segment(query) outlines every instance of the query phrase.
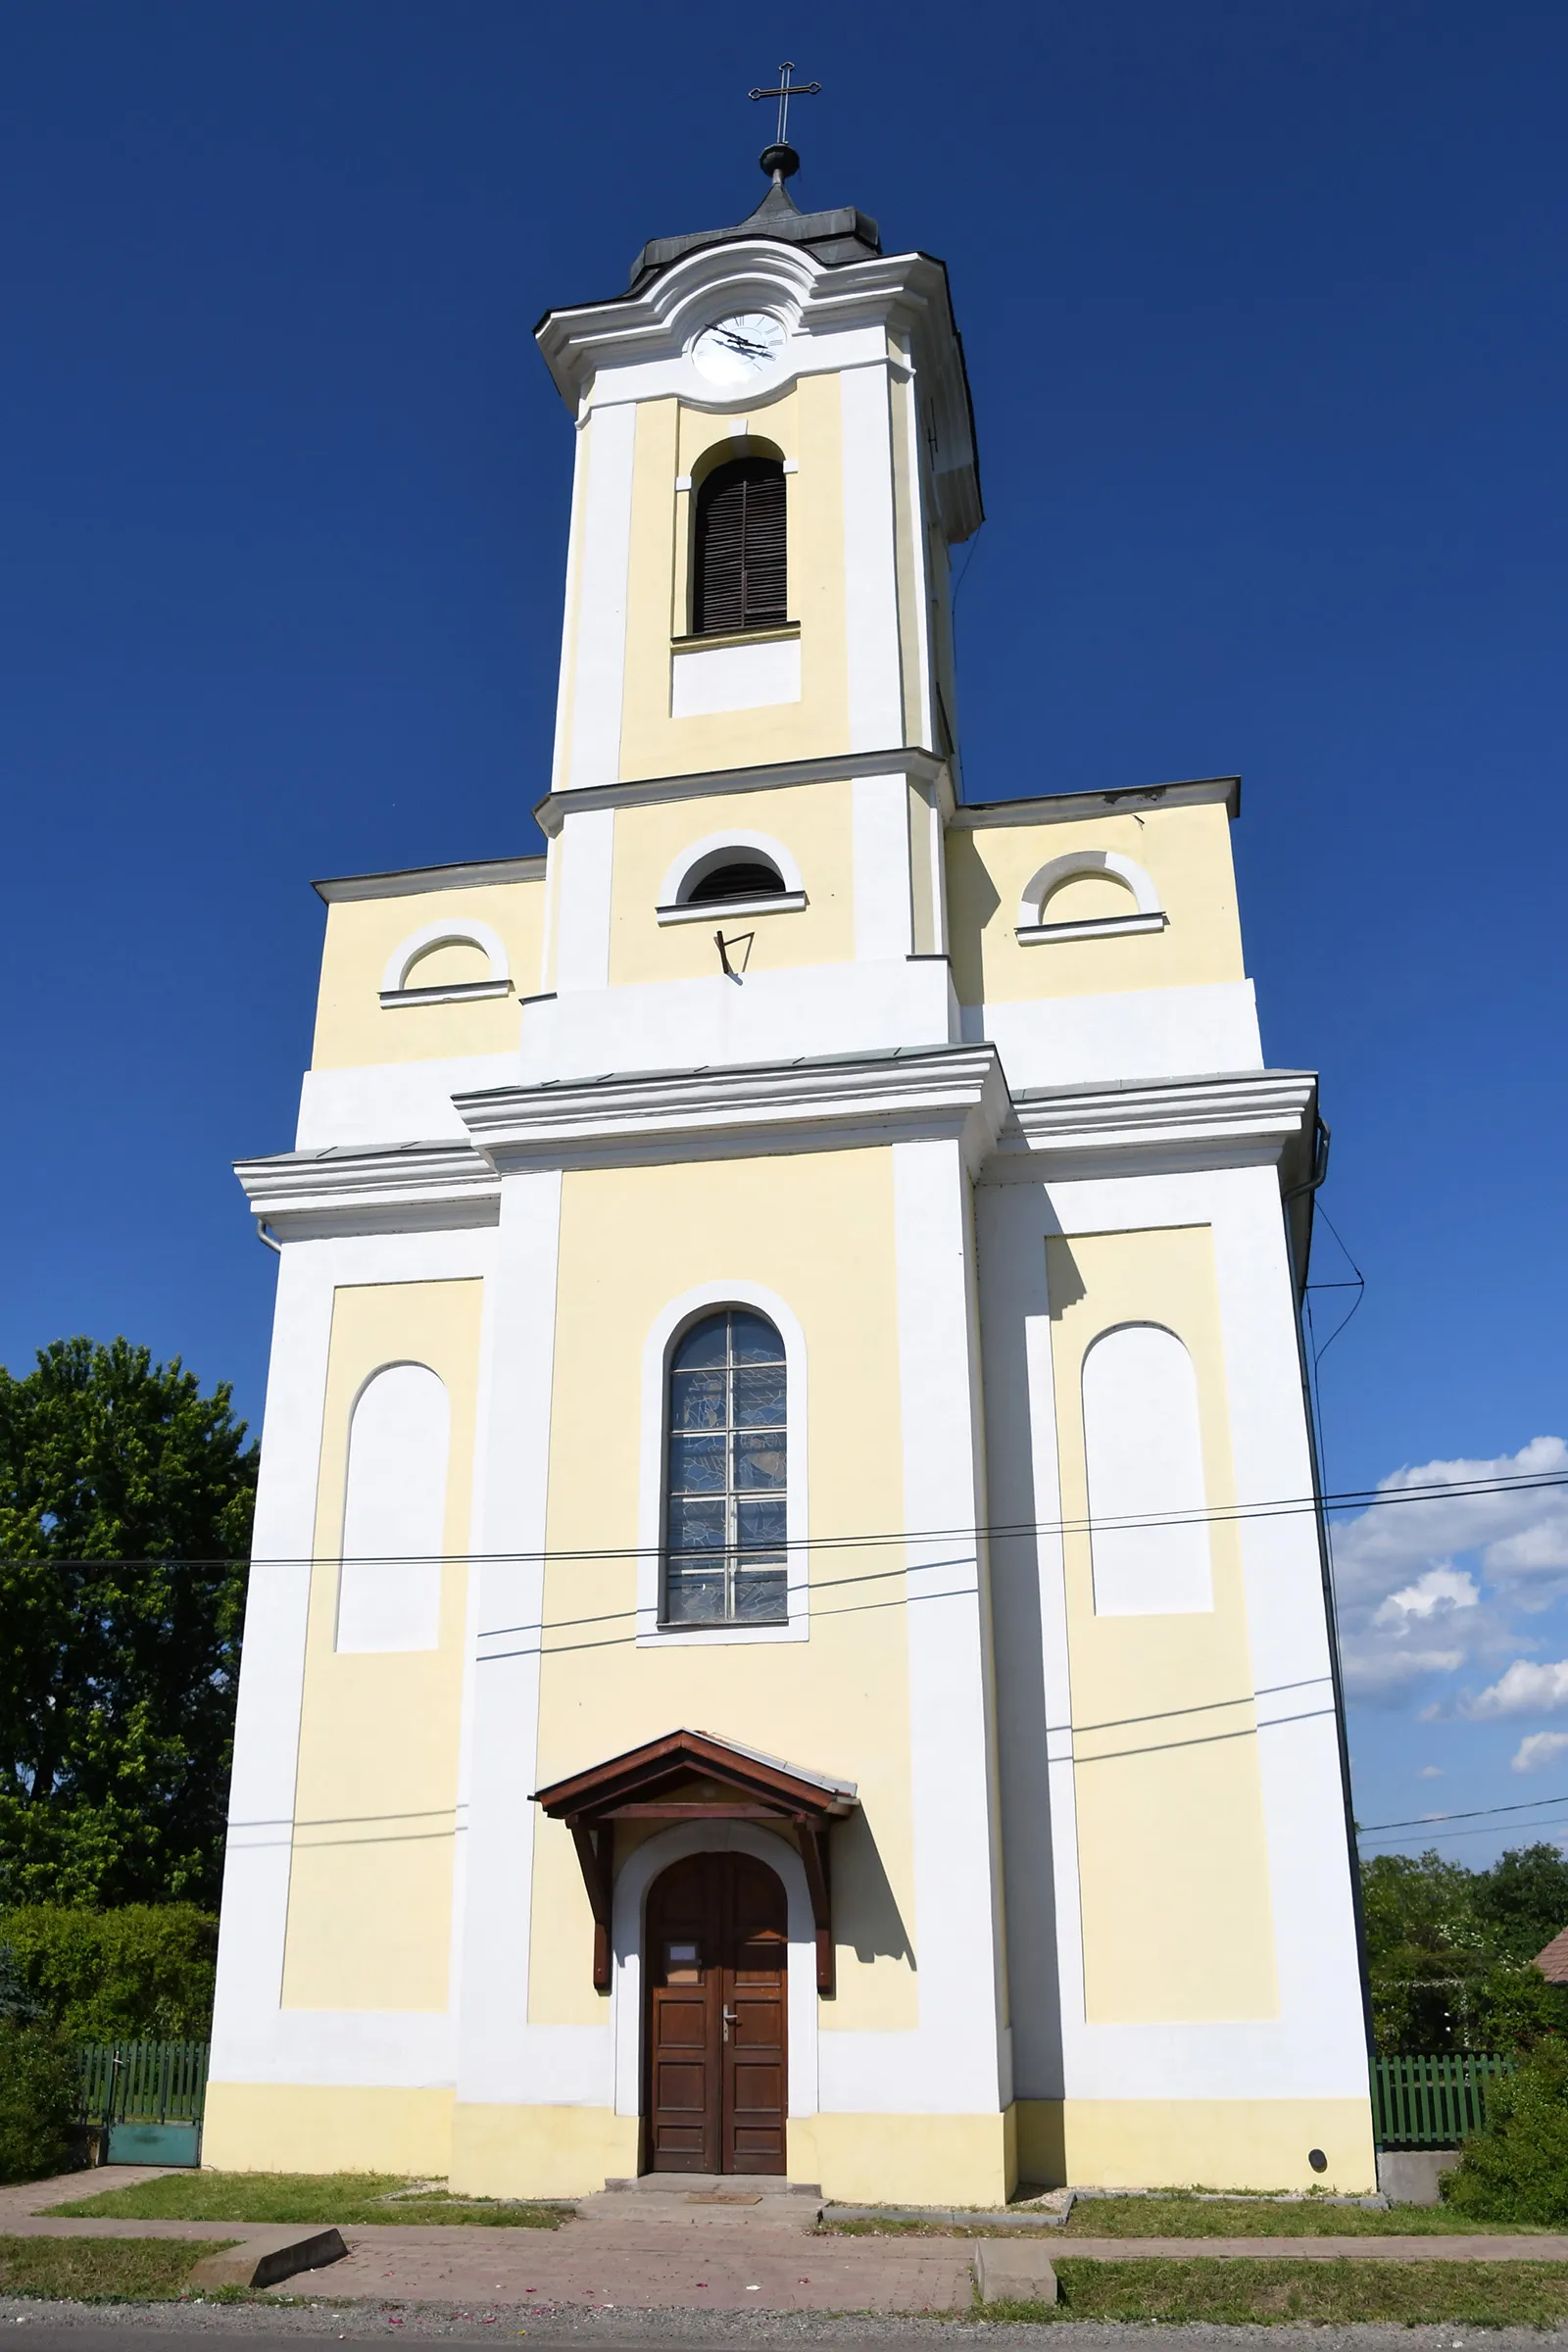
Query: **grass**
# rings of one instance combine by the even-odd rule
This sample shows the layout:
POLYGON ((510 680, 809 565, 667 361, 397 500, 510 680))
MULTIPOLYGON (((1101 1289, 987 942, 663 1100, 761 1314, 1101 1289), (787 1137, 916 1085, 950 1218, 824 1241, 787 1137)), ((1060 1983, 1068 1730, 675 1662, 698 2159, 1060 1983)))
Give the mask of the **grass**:
POLYGON ((0 2235, 0 2293, 86 2301, 140 2301, 176 2299, 186 2287, 193 2266, 230 2241, 131 2238, 74 2238, 0 2235))
POLYGON ((1242 2198, 1205 2198, 1172 2191, 1167 2194, 1085 2199, 1075 2204, 1065 2227, 1027 2231, 960 2220, 954 2223, 879 2216, 822 2223, 819 2233, 840 2236, 1004 2236, 1064 2247, 1075 2238, 1397 2236, 1468 2234, 1542 2235, 1544 2225, 1482 2223, 1445 2207, 1404 2206, 1382 2210, 1311 2199, 1285 2204, 1242 2198))
POLYGON ((1055 2306, 1019 2301, 976 2305, 976 2315, 989 2322, 1080 2320, 1167 2324, 1200 2322, 1218 2325, 1391 2323, 1398 2325, 1448 2324, 1494 2328, 1558 2326, 1568 2319, 1568 2264, 1449 2262, 1404 2263, 1219 2259, 1101 2261, 1064 2259, 1055 2264, 1061 2299, 1055 2306))
POLYGON ((1061 2237, 1069 2241, 1074 2237, 1350 2236, 1469 2234, 1484 2231, 1508 2234, 1540 2233, 1541 2225, 1482 2224, 1446 2207, 1397 2206, 1386 2211, 1312 2199, 1284 2203, 1238 2198, 1204 2198, 1175 2192, 1158 2195, 1082 2199, 1075 2203, 1061 2237))
POLYGON ((170 2173, 158 2179, 47 2209, 52 2216, 72 2218, 157 2219, 337 2225, 459 2225, 553 2230, 564 2217, 559 2209, 501 2200, 462 2199, 441 2188, 413 2186, 401 2177, 370 2174, 326 2175, 229 2173, 195 2170, 170 2173))

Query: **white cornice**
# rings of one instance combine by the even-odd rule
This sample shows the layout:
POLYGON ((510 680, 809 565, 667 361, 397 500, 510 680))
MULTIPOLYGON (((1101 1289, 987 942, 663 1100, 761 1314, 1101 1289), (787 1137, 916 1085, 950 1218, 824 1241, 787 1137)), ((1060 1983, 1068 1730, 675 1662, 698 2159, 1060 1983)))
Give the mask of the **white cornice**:
POLYGON ((970 804, 956 810, 950 822, 960 829, 977 829, 1079 820, 1096 814, 1142 812, 1152 807, 1184 807, 1223 802, 1233 819, 1240 813, 1241 777, 1227 777, 1177 781, 1155 785, 970 804))
POLYGON ((730 1067, 629 1075, 457 1095, 453 1100, 479 1152, 500 1172, 718 1156, 746 1156, 872 1145, 924 1137, 961 1137, 972 1169, 993 1150, 1008 1105, 996 1048, 984 1044, 730 1067))
POLYGON ((453 863, 424 868, 318 880, 311 885, 325 903, 406 897, 439 891, 544 879, 546 860, 543 855, 453 863))
POLYGON ((874 775, 901 774, 937 787, 947 798, 951 793, 948 760, 926 749, 912 746, 870 752, 827 756, 766 765, 624 780, 603 785, 562 789, 546 795, 532 810, 542 832, 553 839, 567 814, 578 809, 599 809, 766 790, 874 775))
POLYGON ((1309 1150, 1318 1082, 1311 1072, 1265 1071, 1179 1080, 1043 1090, 1018 1094, 986 1177, 994 1181, 1161 1172, 1182 1168, 1276 1163, 1297 1158, 1309 1150))
POLYGON ((235 1171, 254 1214, 286 1242, 354 1233, 446 1229, 489 1225, 498 1222, 500 1187, 493 1168, 469 1145, 427 1141, 388 1150, 330 1149, 322 1152, 292 1152, 235 1162, 235 1171))

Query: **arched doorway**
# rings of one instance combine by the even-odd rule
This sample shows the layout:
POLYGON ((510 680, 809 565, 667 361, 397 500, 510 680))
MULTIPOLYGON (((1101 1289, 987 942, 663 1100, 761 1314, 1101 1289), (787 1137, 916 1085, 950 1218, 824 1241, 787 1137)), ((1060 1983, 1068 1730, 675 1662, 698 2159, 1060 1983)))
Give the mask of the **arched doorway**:
POLYGON ((700 1852, 668 1867, 648 1890, 645 1935, 646 2016, 643 2112, 647 2168, 656 2172, 784 2174, 786 2170, 788 1909, 784 1886, 772 1870, 745 1852, 700 1852))

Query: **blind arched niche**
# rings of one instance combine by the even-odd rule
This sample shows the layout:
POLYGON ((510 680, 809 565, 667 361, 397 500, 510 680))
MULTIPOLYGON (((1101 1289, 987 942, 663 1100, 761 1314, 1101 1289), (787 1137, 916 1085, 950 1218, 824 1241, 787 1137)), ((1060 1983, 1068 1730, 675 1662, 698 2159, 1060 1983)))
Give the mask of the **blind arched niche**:
POLYGON ((1102 1615, 1196 1613, 1212 1608, 1212 1580, 1197 1382, 1189 1351, 1172 1332, 1154 1324, 1129 1324, 1112 1330, 1094 1340, 1083 1360, 1082 1396, 1096 1614, 1102 1615))
POLYGON ((443 1544, 451 1412, 445 1385, 428 1366, 407 1362, 388 1366, 372 1376, 356 1402, 350 1433, 335 1648, 360 1652, 425 1650, 438 1646, 443 1544))

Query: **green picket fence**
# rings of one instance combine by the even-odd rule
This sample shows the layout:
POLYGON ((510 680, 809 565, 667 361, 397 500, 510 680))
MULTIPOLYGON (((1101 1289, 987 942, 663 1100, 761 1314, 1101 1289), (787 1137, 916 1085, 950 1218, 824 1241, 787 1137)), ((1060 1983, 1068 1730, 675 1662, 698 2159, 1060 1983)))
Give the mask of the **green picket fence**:
POLYGON ((1376 2146, 1390 2151, 1455 2147, 1468 2135, 1485 2127, 1488 2084, 1513 2068, 1511 2059, 1480 2053, 1407 2054, 1374 2057, 1371 2081, 1376 2146))
POLYGON ((107 2161, 198 2165, 211 2044, 197 2041, 138 2041, 116 2044, 80 2045, 77 2052, 81 2083, 80 2114, 83 2124, 107 2128, 107 2161))

